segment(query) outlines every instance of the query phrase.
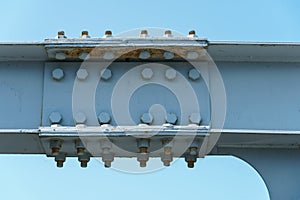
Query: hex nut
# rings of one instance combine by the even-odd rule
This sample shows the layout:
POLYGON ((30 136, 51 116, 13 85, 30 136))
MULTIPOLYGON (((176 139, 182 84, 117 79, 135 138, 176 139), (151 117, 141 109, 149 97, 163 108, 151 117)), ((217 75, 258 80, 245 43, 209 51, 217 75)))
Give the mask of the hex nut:
POLYGON ((148 80, 150 80, 153 76, 154 73, 153 72, 151 68, 146 68, 142 70, 141 74, 143 79, 148 80))
POLYGON ((190 60, 194 60, 198 58, 199 56, 199 54, 198 53, 194 51, 189 51, 191 52, 187 52, 186 58, 190 60))
POLYGON ((176 70, 172 69, 167 69, 165 73, 165 77, 169 80, 174 80, 176 78, 177 74, 176 70))
POLYGON ((64 53, 59 52, 55 54, 55 58, 58 60, 62 60, 66 59, 67 55, 64 53))
POLYGON ((197 69, 194 68, 190 70, 189 71, 188 75, 191 80, 195 81, 199 79, 200 78, 200 74, 197 69))
POLYGON ((151 124, 153 121, 153 116, 149 113, 144 113, 141 117, 141 119, 140 119, 142 123, 149 124, 151 124))
POLYGON ((106 81, 108 80, 112 77, 112 73, 110 69, 106 68, 107 69, 103 69, 101 72, 101 79, 105 80, 106 81))
POLYGON ((78 57, 79 59, 84 60, 89 58, 89 53, 85 52, 81 52, 78 57))
POLYGON ((76 123, 81 124, 85 123, 87 119, 85 114, 81 112, 79 112, 75 114, 74 119, 76 123))
POLYGON ((173 113, 167 113, 166 116, 166 122, 172 124, 176 124, 177 120, 177 116, 173 113))
POLYGON ((201 118, 200 113, 192 113, 189 117, 189 122, 193 124, 198 124, 199 125, 202 119, 201 118))
POLYGON ((145 50, 144 50, 140 52, 139 57, 141 59, 149 59, 151 55, 149 51, 145 50))
POLYGON ((53 70, 52 73, 52 77, 53 79, 58 81, 62 79, 64 76, 64 72, 61 68, 57 68, 53 70))
POLYGON ((105 112, 101 112, 98 116, 98 120, 100 124, 108 124, 109 123, 111 119, 110 114, 105 112))
POLYGON ((52 124, 58 124, 62 121, 62 117, 60 113, 58 112, 53 112, 49 115, 49 119, 52 124))
POLYGON ((85 69, 79 69, 77 72, 77 78, 80 80, 85 80, 88 76, 89 75, 87 70, 85 69))
POLYGON ((113 52, 111 51, 106 51, 103 56, 104 59, 107 60, 111 60, 115 58, 115 56, 113 52))
POLYGON ((170 60, 168 59, 173 59, 174 57, 174 53, 173 52, 165 51, 163 54, 163 56, 164 58, 170 60))

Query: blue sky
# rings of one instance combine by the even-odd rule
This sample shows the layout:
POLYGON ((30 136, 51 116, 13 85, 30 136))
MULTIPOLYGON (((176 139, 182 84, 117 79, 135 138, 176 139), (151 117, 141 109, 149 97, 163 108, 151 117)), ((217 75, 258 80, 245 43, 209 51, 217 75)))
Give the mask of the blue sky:
MULTIPOLYGON (((82 30, 89 30, 91 37, 101 37, 106 29, 110 29, 116 34, 133 28, 146 27, 163 27, 185 33, 194 28, 200 37, 204 37, 214 41, 265 41, 300 42, 300 26, 299 1, 257 0, 248 1, 230 0, 225 2, 220 0, 160 1, 156 0, 148 1, 118 1, 114 0, 98 1, 93 0, 89 1, 43 1, 35 0, 21 1, 11 0, 1 2, 0 18, 2 27, 0 33, 0 42, 35 41, 42 41, 46 38, 54 37, 59 30, 64 30, 69 38, 78 37, 82 30)), ((166 169, 153 173, 141 175, 134 175, 117 172, 111 169, 104 169, 101 163, 92 159, 87 169, 81 169, 76 159, 68 159, 63 169, 57 169, 53 160, 44 156, 13 156, 1 155, 0 159, 1 167, 0 179, 1 199, 43 200, 62 199, 71 199, 75 200, 88 199, 151 199, 206 199, 215 200, 219 199, 242 200, 250 199, 263 200, 268 199, 267 190, 262 180, 254 170, 245 163, 233 157, 207 157, 197 163, 195 169, 188 169, 182 159, 166 169)))

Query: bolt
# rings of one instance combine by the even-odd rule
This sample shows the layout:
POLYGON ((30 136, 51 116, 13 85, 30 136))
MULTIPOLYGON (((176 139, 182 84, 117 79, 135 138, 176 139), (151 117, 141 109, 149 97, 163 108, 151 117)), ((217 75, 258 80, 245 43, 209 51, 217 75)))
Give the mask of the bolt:
POLYGON ((111 167, 111 163, 112 163, 114 159, 114 155, 110 152, 108 151, 110 150, 104 150, 109 152, 105 153, 107 152, 102 153, 102 160, 104 163, 104 167, 107 168, 111 167))
POLYGON ((164 166, 170 166, 170 164, 173 160, 173 151, 172 153, 173 142, 169 140, 163 140, 162 143, 163 147, 164 145, 164 150, 161 157, 161 161, 163 162, 164 166))
POLYGON ((62 121, 62 117, 60 113, 58 112, 53 112, 49 115, 49 119, 52 125, 53 124, 58 124, 62 121))
POLYGON ((62 141, 60 140, 51 140, 50 143, 50 147, 52 155, 54 156, 58 155, 60 150, 62 146, 62 141))
POLYGON ((56 37, 56 39, 63 39, 68 38, 65 36, 65 32, 63 31, 59 31, 56 37))
POLYGON ((151 68, 144 68, 141 73, 143 79, 148 80, 150 80, 153 76, 154 73, 153 72, 151 68))
POLYGON ((112 37, 112 31, 108 30, 106 30, 104 35, 103 38, 105 38, 112 37))
POLYGON ((190 147, 190 155, 194 156, 197 155, 197 147, 190 147))
POLYGON ((172 37, 172 31, 170 30, 166 30, 164 34, 164 37, 172 37))
POLYGON ((78 160, 80 163, 82 168, 86 168, 87 167, 87 163, 90 161, 90 157, 89 153, 85 153, 82 155, 78 156, 78 160))
POLYGON ((187 164, 188 168, 194 168, 194 162, 192 161, 187 161, 187 164))
POLYGON ((151 124, 153 121, 153 116, 149 113, 144 113, 141 117, 140 119, 142 123, 149 124, 151 124))
POLYGON ((167 69, 165 72, 165 77, 169 80, 174 80, 176 78, 177 74, 176 70, 172 69, 167 69))
POLYGON ((110 60, 114 59, 115 56, 113 52, 109 51, 106 51, 103 56, 104 59, 106 60, 110 60))
POLYGON ((102 112, 98 115, 98 120, 100 124, 108 124, 110 122, 111 118, 109 114, 110 113, 102 112))
POLYGON ((85 147, 81 140, 76 140, 75 143, 75 147, 77 151, 77 155, 79 156, 84 155, 86 147, 85 149, 85 147))
POLYGON ((172 113, 167 113, 166 116, 166 122, 172 124, 176 124, 177 120, 177 118, 176 114, 172 113))
POLYGON ((189 60, 194 60, 198 58, 199 56, 199 54, 198 53, 194 51, 189 51, 191 52, 187 52, 186 58, 189 60))
POLYGON ((189 147, 189 148, 185 154, 185 160, 187 163, 188 168, 193 168, 194 166, 194 164, 197 160, 197 153, 198 145, 197 147, 192 145, 196 145, 199 144, 194 142, 191 145, 193 146, 189 147))
POLYGON ((142 50, 139 55, 139 58, 142 59, 149 59, 151 56, 150 52, 146 50, 142 50))
POLYGON ((77 79, 81 80, 85 80, 88 76, 89 75, 87 70, 86 69, 82 69, 82 68, 78 70, 76 74, 77 75, 77 79))
POLYGON ((189 121, 190 123, 199 125, 202 119, 201 118, 200 113, 192 113, 189 117, 189 121))
POLYGON ((79 124, 84 124, 85 123, 87 119, 85 114, 81 112, 78 112, 74 117, 76 123, 79 124))
POLYGON ((198 80, 200 78, 200 74, 198 70, 194 68, 190 70, 189 69, 188 76, 189 78, 194 81, 198 80))
POLYGON ((102 160, 104 163, 104 167, 107 168, 111 167, 111 163, 112 163, 114 159, 114 155, 111 151, 111 149, 112 145, 110 141, 104 140, 102 142, 101 140, 102 156, 102 160))
POLYGON ((105 80, 105 81, 109 80, 112 76, 112 73, 110 69, 106 68, 102 70, 101 73, 101 79, 105 80))
POLYGON ((59 52, 55 54, 55 58, 58 60, 65 60, 67 56, 65 53, 59 52))
POLYGON ((55 156, 55 160, 57 163, 57 167, 62 168, 63 166, 64 161, 65 163, 66 157, 64 153, 59 153, 59 154, 55 156))
POLYGON ((190 30, 188 34, 188 37, 197 37, 196 32, 195 30, 190 30))
POLYGON ((197 160, 198 154, 199 142, 198 140, 194 140, 190 145, 190 146, 185 154, 185 160, 187 163, 188 168, 193 168, 194 166, 194 164, 197 160))
POLYGON ((140 139, 137 141, 137 145, 139 149, 139 153, 137 157, 137 159, 140 163, 140 167, 146 167, 146 164, 149 159, 149 156, 148 149, 150 146, 150 140, 148 139, 140 139))
POLYGON ((142 38, 148 37, 148 31, 146 30, 141 30, 140 35, 140 37, 144 37, 142 38))
POLYGON ((78 58, 82 60, 89 59, 90 57, 89 53, 85 52, 81 52, 78 57, 78 58))
POLYGON ((61 68, 57 68, 53 70, 52 73, 52 77, 53 79, 58 81, 62 79, 64 76, 64 72, 61 68))
POLYGON ((88 31, 82 31, 81 34, 80 38, 83 39, 90 38, 89 33, 88 35, 88 31))
POLYGON ((185 158, 185 160, 187 163, 188 168, 193 168, 194 166, 194 164, 197 160, 197 156, 193 155, 191 155, 188 153, 186 153, 185 158))
POLYGON ((170 60, 168 59, 173 59, 174 57, 174 53, 169 51, 165 51, 163 54, 163 56, 164 58, 170 60))

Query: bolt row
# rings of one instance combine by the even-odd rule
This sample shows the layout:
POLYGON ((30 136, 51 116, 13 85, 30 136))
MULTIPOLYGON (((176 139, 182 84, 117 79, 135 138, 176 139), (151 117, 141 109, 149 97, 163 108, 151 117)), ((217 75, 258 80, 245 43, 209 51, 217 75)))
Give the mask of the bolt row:
MULTIPOLYGON (((137 142, 138 153, 137 156, 137 160, 140 164, 140 167, 146 167, 149 157, 150 139, 138 139, 137 142)), ((66 153, 61 151, 63 143, 63 140, 51 140, 50 143, 51 155, 54 156, 54 159, 57 164, 57 167, 61 168, 66 160, 66 153)), ((109 168, 114 160, 114 154, 112 150, 112 143, 107 140, 101 140, 100 144, 102 151, 102 160, 104 164, 104 167, 109 168)), ((184 155, 186 163, 189 168, 193 168, 194 164, 197 160, 199 152, 199 142, 195 139, 191 144, 187 150, 184 155)), ((80 165, 82 168, 86 168, 91 156, 89 152, 86 149, 84 145, 81 140, 75 140, 75 147, 80 165)), ((170 166, 170 164, 173 160, 173 141, 167 140, 162 140, 163 150, 161 156, 161 160, 164 166, 170 166)))
MULTIPOLYGON (((63 79, 65 75, 63 69, 59 68, 55 68, 52 72, 52 76, 53 80, 59 81, 63 79)), ((150 68, 144 68, 141 72, 141 77, 145 80, 149 80, 153 78, 154 74, 153 70, 150 68)), ((76 78, 81 81, 83 81, 87 79, 89 75, 87 69, 81 68, 76 72, 76 78)), ((201 76, 198 70, 194 68, 193 68, 188 71, 188 78, 193 81, 199 80, 201 76)), ((177 71, 174 69, 167 69, 165 72, 165 77, 166 79, 171 81, 177 78, 177 71)), ((104 69, 100 72, 100 78, 105 81, 109 80, 112 76, 112 71, 108 68, 104 69)))
MULTIPOLYGON (((49 119, 52 125, 56 125, 61 123, 63 118, 62 119, 62 115, 58 112, 57 111, 50 113, 49 118, 49 119)), ((100 125, 105 124, 109 124, 111 121, 111 117, 109 113, 105 112, 101 112, 98 116, 98 121, 100 125)), ((148 112, 141 114, 140 121, 141 123, 150 125, 153 123, 154 117, 148 112)), ((189 115, 189 123, 198 125, 200 124, 202 119, 201 118, 200 113, 193 113, 189 115)), ((82 124, 86 123, 87 119, 86 115, 81 112, 79 112, 74 115, 74 121, 78 124, 82 124)), ((173 113, 167 113, 165 117, 165 121, 166 123, 175 125, 178 121, 178 117, 173 113)))
MULTIPOLYGON (((199 52, 195 51, 188 51, 186 54, 186 59, 189 60, 196 60, 200 56, 199 52)), ((143 50, 139 52, 138 58, 143 60, 150 59, 151 57, 151 53, 147 50, 143 50)), ((103 55, 103 59, 106 60, 110 60, 110 61, 116 58, 118 58, 117 57, 114 52, 110 51, 105 51, 103 55)), ((176 55, 172 52, 168 51, 164 51, 163 55, 162 55, 164 59, 168 60, 172 60, 175 56, 176 55)), ((67 58, 67 54, 63 52, 56 52, 55 54, 55 58, 58 60, 64 60, 67 58)), ((82 60, 88 59, 90 58, 90 54, 87 52, 81 52, 78 56, 79 59, 82 60)))
MULTIPOLYGON (((91 38, 91 37, 88 32, 89 31, 84 30, 81 32, 80 39, 86 39, 91 38)), ((56 36, 55 39, 66 39, 67 37, 64 31, 59 31, 56 36)), ((112 31, 110 30, 106 30, 102 38, 108 38, 113 36, 112 31)), ((146 30, 141 30, 140 33, 140 37, 143 38, 149 37, 148 31, 146 30)), ((172 32, 171 30, 165 30, 163 37, 173 37, 172 32)), ((188 36, 186 37, 197 37, 195 30, 192 30, 188 32, 188 36)))

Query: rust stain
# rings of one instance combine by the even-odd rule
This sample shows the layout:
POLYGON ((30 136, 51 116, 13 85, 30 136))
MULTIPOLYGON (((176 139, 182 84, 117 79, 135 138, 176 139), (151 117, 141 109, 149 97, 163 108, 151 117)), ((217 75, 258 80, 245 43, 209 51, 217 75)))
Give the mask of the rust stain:
POLYGON ((103 58, 105 52, 113 52, 116 58, 121 59, 125 59, 129 58, 135 59, 139 58, 140 51, 148 50, 151 56, 151 59, 165 59, 163 55, 165 51, 169 51, 174 53, 174 59, 181 59, 190 51, 195 51, 200 53, 199 59, 207 58, 203 52, 206 52, 204 47, 194 46, 196 47, 186 47, 170 46, 154 48, 155 47, 126 47, 73 47, 65 49, 59 48, 54 48, 48 49, 48 55, 53 54, 54 56, 56 52, 61 52, 66 54, 68 59, 78 59, 80 53, 85 52, 90 54, 90 58, 100 59, 103 58))

